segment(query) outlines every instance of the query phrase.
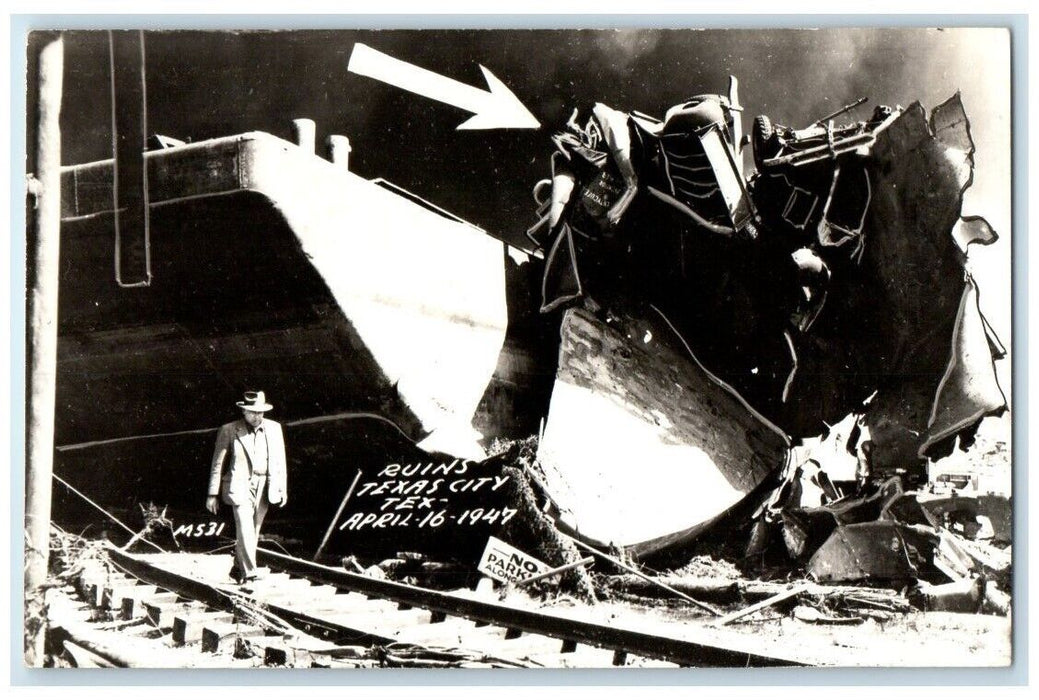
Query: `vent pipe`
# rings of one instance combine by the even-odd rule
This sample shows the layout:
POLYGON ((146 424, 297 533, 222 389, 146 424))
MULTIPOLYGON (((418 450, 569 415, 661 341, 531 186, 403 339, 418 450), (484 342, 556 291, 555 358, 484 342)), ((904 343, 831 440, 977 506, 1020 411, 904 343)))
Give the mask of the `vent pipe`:
POLYGON ((294 135, 297 145, 309 153, 314 153, 315 149, 316 133, 316 124, 312 119, 304 118, 301 118, 292 120, 294 135))
POLYGON ((352 149, 348 137, 340 135, 332 135, 328 137, 329 155, 330 161, 346 170, 349 170, 349 156, 352 149))

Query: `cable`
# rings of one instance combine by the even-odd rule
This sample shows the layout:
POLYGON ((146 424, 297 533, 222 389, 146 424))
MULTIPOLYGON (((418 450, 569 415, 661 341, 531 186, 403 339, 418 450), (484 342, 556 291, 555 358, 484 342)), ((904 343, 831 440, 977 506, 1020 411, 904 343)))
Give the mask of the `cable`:
MULTIPOLYGON (((57 480, 74 493, 82 498, 128 532, 133 536, 137 537, 140 534, 131 529, 117 518, 56 474, 53 474, 53 478, 57 480)), ((138 537, 139 541, 145 542, 153 547, 160 552, 167 553, 165 549, 143 537, 138 537)))

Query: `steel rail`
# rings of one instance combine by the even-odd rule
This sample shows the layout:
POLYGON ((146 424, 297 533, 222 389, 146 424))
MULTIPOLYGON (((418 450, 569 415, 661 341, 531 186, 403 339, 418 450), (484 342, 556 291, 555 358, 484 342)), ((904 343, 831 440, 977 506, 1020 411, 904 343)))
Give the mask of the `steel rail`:
MULTIPOLYGON (((689 629, 689 635, 702 634, 702 640, 659 635, 577 620, 547 613, 522 609, 495 602, 480 600, 352 573, 264 549, 258 549, 259 563, 269 568, 335 588, 397 603, 402 608, 411 607, 430 611, 432 618, 449 616, 504 628, 514 633, 523 632, 543 635, 571 643, 577 643, 698 667, 765 667, 806 665, 795 659, 763 654, 707 639, 716 631, 689 629)), ((232 587, 222 588, 176 573, 110 546, 107 552, 117 567, 138 579, 204 604, 216 610, 234 611, 241 597, 232 587)), ((338 644, 385 644, 397 641, 363 629, 351 628, 348 623, 335 622, 262 600, 256 601, 279 618, 310 635, 338 644)))
MULTIPOLYGON (((267 550, 258 549, 259 562, 271 568, 350 591, 394 601, 401 604, 507 628, 678 663, 682 665, 702 667, 793 666, 806 665, 794 659, 762 654, 712 641, 701 641, 658 635, 578 620, 546 613, 527 610, 499 603, 475 599, 352 573, 267 550)), ((702 632, 705 638, 713 633, 706 629, 702 632)))
MULTIPOLYGON (((142 581, 172 592, 184 598, 198 601, 215 610, 233 612, 238 605, 242 594, 214 587, 208 584, 170 571, 110 546, 107 550, 113 562, 126 573, 142 581)), ((320 639, 339 644, 359 644, 368 645, 392 643, 396 640, 340 624, 275 604, 258 600, 260 605, 292 626, 320 639)))

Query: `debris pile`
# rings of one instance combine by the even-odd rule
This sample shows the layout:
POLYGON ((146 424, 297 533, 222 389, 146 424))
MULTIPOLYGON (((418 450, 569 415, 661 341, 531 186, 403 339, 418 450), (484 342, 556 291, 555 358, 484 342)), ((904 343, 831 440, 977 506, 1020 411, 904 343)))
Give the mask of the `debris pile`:
MULTIPOLYGON (((871 620, 880 624, 913 612, 932 611, 1010 615, 1011 549, 1010 528, 992 525, 1009 521, 1010 499, 999 495, 945 488, 944 482, 933 482, 911 491, 899 475, 879 480, 862 473, 854 450, 835 449, 835 443, 845 443, 855 423, 854 416, 832 428, 826 440, 807 441, 792 453, 792 460, 776 487, 760 496, 760 504, 746 519, 722 521, 702 532, 696 554, 669 568, 655 569, 622 548, 593 546, 574 538, 558 518, 558 509, 542 486, 544 476, 534 455, 536 439, 496 446, 511 476, 508 503, 521 511, 497 537, 553 567, 571 565, 564 573, 547 576, 528 586, 511 581, 494 585, 501 598, 516 595, 551 605, 571 596, 582 602, 613 601, 689 614, 717 626, 766 619, 779 615, 812 625, 852 625, 871 620)), ((436 588, 448 587, 476 574, 471 563, 437 561, 423 554, 403 552, 368 569, 355 561, 348 562, 356 571, 436 588)))
POLYGON ((821 583, 871 585, 911 591, 914 604, 924 609, 978 612, 984 609, 1005 614, 1011 574, 1010 541, 996 537, 981 503, 997 503, 1009 510, 1009 499, 958 494, 943 495, 927 491, 905 491, 898 476, 877 484, 867 484, 849 496, 841 497, 816 464, 811 470, 795 467, 759 511, 751 529, 745 560, 748 568, 764 575, 786 575, 797 571, 821 583), (806 495, 821 482, 821 494, 806 495))
POLYGON ((958 437, 968 445, 982 417, 1000 415, 1007 407, 992 366, 1006 351, 979 310, 977 285, 965 267, 969 244, 990 245, 998 236, 981 216, 961 216, 962 195, 972 180, 974 144, 958 94, 927 114, 917 102, 907 108, 878 105, 867 119, 838 125, 834 120, 865 102, 861 99, 798 130, 758 115, 749 138, 757 170, 743 173, 741 109, 734 78, 728 95, 700 95, 670 109, 659 121, 638 112, 623 113, 600 104, 577 110, 555 140, 551 178, 535 187, 539 218, 526 234, 545 257, 542 313, 590 304, 607 314, 619 304, 651 306, 663 313, 706 369, 736 390, 750 405, 794 438, 812 437, 853 411, 872 437, 866 458, 874 471, 911 472, 920 480, 925 458, 949 455, 958 437))
MULTIPOLYGON (((582 486, 572 494, 553 491, 572 528, 596 542, 615 542, 643 557, 706 539, 738 544, 744 568, 761 575, 802 573, 820 582, 935 586, 977 581, 997 599, 1008 584, 1008 524, 1009 499, 992 496, 944 498, 928 483, 928 464, 972 445, 982 420, 1008 409, 993 367, 1006 352, 979 309, 977 284, 965 267, 970 244, 988 245, 997 235, 982 217, 961 215, 963 194, 972 181, 974 144, 959 94, 927 113, 921 105, 876 107, 862 120, 849 118, 867 99, 853 102, 803 128, 788 127, 760 114, 744 138, 736 80, 725 95, 699 95, 667 110, 662 119, 597 104, 576 110, 554 140, 551 177, 534 187, 539 219, 526 233, 544 257, 541 313, 562 313, 560 366, 539 456, 550 476, 558 472, 582 486), (638 507, 593 487, 629 470, 650 482, 680 484, 691 514, 683 524, 638 507), (766 457, 766 440, 753 443, 745 436, 780 434, 790 455, 782 467, 766 457), (624 448, 590 447, 582 423, 606 426, 624 448), (623 507, 625 520, 640 512, 659 526, 615 528, 609 518, 623 507), (744 173, 742 148, 752 147, 754 170, 744 173)), ((665 512, 674 513, 674 499, 645 490, 665 512)))

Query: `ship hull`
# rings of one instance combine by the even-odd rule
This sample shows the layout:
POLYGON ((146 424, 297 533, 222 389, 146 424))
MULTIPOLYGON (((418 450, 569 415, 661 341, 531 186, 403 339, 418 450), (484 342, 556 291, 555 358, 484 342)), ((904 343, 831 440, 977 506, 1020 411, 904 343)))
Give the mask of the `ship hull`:
MULTIPOLYGON (((147 154, 152 195, 149 248, 153 281, 148 286, 123 288, 115 283, 110 161, 65 169, 59 340, 56 472, 66 483, 57 494, 56 520, 70 527, 91 518, 109 533, 118 531, 86 498, 138 523, 150 504, 167 511, 175 532, 216 532, 201 509, 215 428, 236 416, 233 403, 245 389, 264 389, 276 407, 270 417, 284 423, 289 449, 290 506, 272 514, 268 531, 313 547, 358 471, 368 479, 389 465, 484 458, 495 438, 526 438, 543 430, 539 455, 562 528, 594 542, 614 543, 642 556, 688 543, 754 492, 784 465, 787 438, 701 365, 669 321, 657 312, 631 312, 619 329, 580 309, 548 316, 537 313, 541 266, 526 255, 417 198, 360 177, 266 134, 247 134, 147 154)), ((337 543, 352 550, 391 552, 417 545, 414 533, 402 530, 337 543)))

